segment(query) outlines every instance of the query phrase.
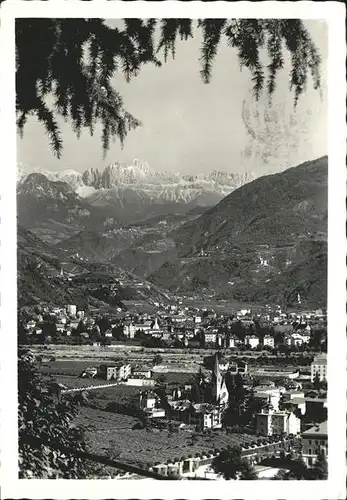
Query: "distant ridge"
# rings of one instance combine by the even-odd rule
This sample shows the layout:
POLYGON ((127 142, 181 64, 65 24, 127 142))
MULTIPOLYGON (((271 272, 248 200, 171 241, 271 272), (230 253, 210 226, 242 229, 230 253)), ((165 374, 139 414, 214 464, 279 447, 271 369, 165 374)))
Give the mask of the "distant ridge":
POLYGON ((327 194, 328 158, 325 156, 278 173, 258 178, 234 191, 199 217, 181 226, 170 236, 175 240, 179 257, 165 263, 149 278, 154 282, 178 292, 196 292, 217 293, 221 298, 232 297, 241 301, 261 301, 274 300, 278 302, 295 303, 298 292, 304 301, 325 306, 327 289, 327 194))

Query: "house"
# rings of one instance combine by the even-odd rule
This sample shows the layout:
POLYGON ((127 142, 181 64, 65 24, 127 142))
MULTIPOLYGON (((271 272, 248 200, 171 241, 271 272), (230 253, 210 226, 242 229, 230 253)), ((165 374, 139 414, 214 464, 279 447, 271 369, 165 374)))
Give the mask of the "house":
POLYGON ((293 413, 288 411, 277 411, 270 408, 266 410, 264 408, 261 412, 256 414, 256 433, 266 436, 288 434, 296 435, 300 433, 301 423, 300 419, 293 413))
POLYGON ((66 311, 69 316, 72 317, 76 317, 77 309, 76 305, 67 305, 66 307, 66 311))
POLYGON ((219 405, 215 405, 208 403, 192 403, 188 400, 182 400, 178 401, 169 401, 170 412, 170 418, 180 421, 188 425, 193 425, 200 430, 207 429, 217 429, 222 427, 222 420, 223 410, 219 405))
POLYGON ((254 393, 254 399, 261 401, 266 405, 271 405, 271 407, 276 411, 280 410, 279 409, 279 404, 280 398, 279 394, 272 393, 268 391, 258 391, 254 393))
POLYGON ((121 362, 114 364, 101 364, 99 367, 98 372, 101 377, 107 380, 115 379, 116 380, 125 380, 130 376, 131 372, 131 364, 124 364, 121 362))
POLYGON ((134 325, 135 331, 135 332, 139 331, 145 333, 149 333, 151 329, 151 324, 143 323, 138 323, 134 325))
POLYGON ((301 434, 302 442, 302 456, 305 463, 308 468, 310 468, 314 466, 317 459, 318 453, 322 453, 328 458, 328 439, 327 420, 321 423, 312 427, 301 434))
POLYGON ((132 373, 134 377, 137 377, 146 378, 150 379, 152 375, 152 372, 150 368, 146 367, 141 367, 143 368, 135 368, 132 373))
POLYGON ((132 375, 127 378, 126 385, 140 387, 154 387, 155 384, 155 380, 151 378, 144 377, 139 375, 132 375))
POLYGON ((274 348, 274 337, 270 335, 265 335, 263 339, 263 343, 264 347, 267 346, 274 348))
POLYGON ((99 370, 95 367, 88 367, 82 372, 81 376, 84 377, 89 377, 93 378, 97 375, 98 371, 99 370))
POLYGON ((296 332, 287 337, 286 341, 287 345, 296 346, 300 346, 308 343, 310 339, 310 335, 304 332, 300 333, 296 332))
POLYGON ((301 391, 293 390, 286 390, 282 395, 282 400, 283 402, 287 402, 293 399, 300 398, 302 398, 301 399, 305 397, 305 393, 301 391))
POLYGON ((136 329, 134 325, 131 323, 125 323, 125 324, 123 327, 123 333, 124 337, 128 337, 129 339, 133 339, 135 336, 136 329))
POLYGON ((295 397, 283 402, 283 408, 291 411, 300 410, 301 414, 301 415, 305 415, 306 411, 306 403, 305 398, 299 397, 295 397))
POLYGON ((159 400, 158 396, 152 391, 148 391, 140 391, 139 396, 139 405, 141 409, 151 409, 155 408, 159 400))
POLYGON ((205 331, 204 333, 205 343, 208 344, 216 344, 217 336, 217 332, 210 331, 212 332, 205 331))
POLYGON ((315 357, 312 363, 311 364, 311 382, 313 382, 315 378, 315 377, 318 373, 319 380, 322 382, 323 381, 327 381, 327 359, 326 354, 323 353, 315 357))
POLYGON ((252 349, 257 347, 259 345, 259 341, 260 342, 258 337, 254 335, 249 336, 248 334, 245 338, 245 345, 247 345, 251 347, 252 349))
POLYGON ((153 391, 149 390, 150 391, 140 391, 139 398, 139 405, 141 409, 143 409, 150 418, 165 418, 166 414, 165 409, 158 407, 159 402, 159 398, 153 391))
POLYGON ((221 409, 218 405, 213 405, 206 403, 198 403, 192 405, 194 412, 190 415, 191 423, 196 425, 200 429, 218 429, 222 427, 222 417, 223 413, 221 409))
POLYGON ((235 348, 238 341, 238 340, 235 336, 231 336, 227 339, 226 344, 227 344, 226 347, 233 348, 235 348))
POLYGON ((227 371, 229 367, 229 361, 225 360, 227 359, 222 358, 220 359, 219 360, 219 367, 221 371, 227 371))

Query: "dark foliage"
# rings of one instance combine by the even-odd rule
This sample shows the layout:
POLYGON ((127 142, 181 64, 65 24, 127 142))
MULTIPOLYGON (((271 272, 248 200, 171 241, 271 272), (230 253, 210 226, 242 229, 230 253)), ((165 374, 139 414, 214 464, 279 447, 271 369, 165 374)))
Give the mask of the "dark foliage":
POLYGON ((72 420, 77 415, 78 406, 76 402, 60 396, 59 388, 54 388, 43 382, 35 366, 35 356, 27 350, 20 350, 18 361, 18 400, 19 406, 18 415, 19 437, 19 478, 70 479, 77 479, 90 477, 94 470, 83 460, 59 451, 57 447, 62 446, 81 451, 87 451, 82 428, 72 426, 72 420))
POLYGON ((241 448, 237 446, 232 447, 228 446, 226 449, 221 451, 217 457, 213 460, 212 465, 215 472, 223 475, 226 480, 235 479, 256 480, 257 476, 253 468, 249 465, 247 461, 241 457, 241 448))
POLYGON ((159 67, 163 64, 159 58, 162 52, 165 62, 170 54, 174 58, 178 39, 185 41, 201 31, 202 39, 200 62, 202 82, 208 83, 211 78, 213 62, 222 38, 237 52, 240 67, 245 67, 250 71, 253 84, 253 95, 257 100, 265 85, 270 98, 274 90, 278 72, 283 66, 285 48, 290 54, 292 68, 289 85, 294 92, 294 105, 305 89, 310 74, 315 88, 320 86, 320 57, 302 21, 298 19, 238 19, 207 19, 195 21, 188 19, 125 19, 123 28, 108 25, 101 19, 16 19, 16 60, 17 120, 18 128, 22 132, 29 116, 34 114, 45 127, 53 151, 59 158, 64 150, 57 117, 61 116, 70 122, 78 137, 83 128, 89 128, 91 135, 98 120, 102 125, 102 145, 105 153, 112 139, 118 138, 123 143, 129 131, 139 126, 141 122, 126 110, 121 96, 114 87, 113 77, 119 73, 123 74, 128 81, 137 75, 145 64, 151 63, 159 67), (260 56, 261 49, 266 50, 270 62, 265 68, 260 56))

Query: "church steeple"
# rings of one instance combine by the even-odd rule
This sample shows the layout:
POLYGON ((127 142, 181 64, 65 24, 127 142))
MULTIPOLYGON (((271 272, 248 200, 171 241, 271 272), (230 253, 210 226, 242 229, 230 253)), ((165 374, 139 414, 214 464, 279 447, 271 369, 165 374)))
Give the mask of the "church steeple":
POLYGON ((227 404, 228 400, 229 399, 225 381, 220 371, 219 360, 217 352, 214 357, 213 367, 212 374, 212 394, 214 402, 218 404, 227 404))
POLYGON ((220 371, 218 354, 216 353, 215 353, 213 365, 212 379, 215 381, 221 380, 220 379, 220 371))

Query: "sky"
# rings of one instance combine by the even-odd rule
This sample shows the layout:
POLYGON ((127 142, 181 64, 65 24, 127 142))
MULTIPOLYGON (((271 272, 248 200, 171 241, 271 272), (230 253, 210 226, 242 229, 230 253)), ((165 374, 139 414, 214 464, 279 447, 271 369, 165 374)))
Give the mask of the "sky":
POLYGON ((222 43, 214 64, 211 83, 203 84, 199 72, 200 39, 198 31, 193 39, 178 43, 175 59, 170 58, 160 69, 150 65, 144 67, 138 76, 128 84, 120 73, 115 78, 115 87, 123 97, 126 109, 142 122, 142 126, 128 134, 122 150, 119 142, 112 143, 105 159, 102 154, 101 127, 97 127, 93 138, 86 130, 78 140, 69 124, 60 119, 64 149, 61 159, 57 159, 53 154, 43 127, 34 117, 29 118, 22 139, 18 136, 18 162, 27 166, 59 171, 71 168, 82 172, 90 167, 102 169, 113 162, 131 163, 134 158, 147 162, 153 170, 188 173, 207 172, 218 170, 239 173, 250 171, 260 174, 278 171, 327 154, 327 102, 326 79, 328 47, 327 28, 323 21, 305 21, 322 59, 321 71, 322 85, 321 91, 315 91, 310 83, 305 94, 301 96, 296 112, 293 107, 293 95, 288 88, 288 78, 290 67, 288 60, 279 75, 272 106, 268 107, 265 93, 257 104, 252 98, 250 74, 245 67, 240 71, 235 50, 222 43), (270 122, 264 123, 264 113, 270 114, 270 122))

